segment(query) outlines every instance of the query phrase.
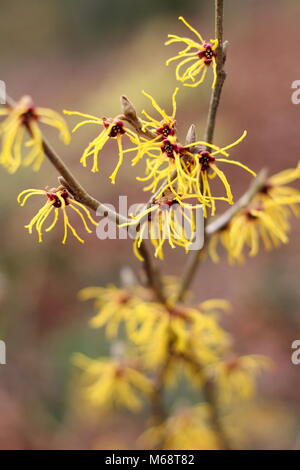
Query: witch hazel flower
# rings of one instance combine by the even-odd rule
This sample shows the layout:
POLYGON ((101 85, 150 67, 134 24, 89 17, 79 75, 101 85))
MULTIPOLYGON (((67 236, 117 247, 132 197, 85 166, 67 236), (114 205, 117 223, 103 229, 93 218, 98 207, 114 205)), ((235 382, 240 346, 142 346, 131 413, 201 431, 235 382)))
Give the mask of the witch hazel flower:
POLYGON ((38 241, 42 243, 44 231, 49 233, 57 224, 61 213, 63 215, 64 235, 62 241, 63 245, 66 243, 69 231, 80 243, 84 243, 84 241, 78 234, 76 230, 70 222, 68 215, 69 211, 75 212, 80 219, 86 232, 91 233, 93 231, 89 228, 87 220, 96 227, 97 223, 92 217, 88 209, 82 204, 74 200, 67 190, 64 188, 53 188, 50 190, 32 189, 28 189, 21 192, 18 197, 18 201, 22 207, 31 196, 42 196, 46 197, 46 202, 37 213, 25 227, 28 229, 29 234, 33 234, 33 229, 35 228, 38 235, 38 241), (44 225, 51 215, 55 215, 48 227, 44 230, 44 225))
POLYGON ((183 22, 188 29, 195 34, 197 40, 183 37, 177 35, 169 34, 165 45, 168 45, 176 43, 183 43, 186 47, 176 55, 170 58, 165 62, 168 66, 171 62, 179 60, 178 64, 175 71, 177 80, 183 83, 183 86, 196 87, 204 82, 209 67, 212 66, 214 78, 212 84, 212 88, 214 88, 216 83, 217 75, 216 69, 217 65, 216 61, 217 51, 219 44, 217 39, 212 39, 209 41, 205 41, 199 32, 194 28, 180 15, 179 20, 183 22))
POLYGON ((99 153, 110 139, 116 140, 117 142, 118 152, 119 158, 115 168, 110 177, 112 184, 115 184, 117 174, 123 162, 124 154, 123 143, 124 137, 127 137, 132 144, 139 145, 139 139, 136 133, 127 127, 125 125, 124 121, 118 118, 100 118, 89 114, 73 111, 64 110, 64 114, 76 116, 85 118, 82 122, 78 123, 72 130, 73 133, 86 124, 95 124, 103 129, 88 145, 84 151, 80 161, 85 168, 87 165, 87 161, 91 158, 93 162, 91 172, 98 172, 99 170, 98 162, 99 158, 99 153))
POLYGON ((0 137, 2 141, 2 148, 0 156, 0 162, 10 173, 14 173, 18 170, 20 166, 32 166, 34 171, 38 171, 44 160, 44 156, 43 139, 39 124, 42 123, 55 128, 58 130, 61 138, 66 145, 70 142, 70 136, 69 131, 64 119, 56 112, 47 108, 35 106, 30 96, 23 96, 20 100, 13 108, 5 107, 0 109, 0 116, 7 116, 0 124, 0 137), (27 152, 23 150, 24 146, 27 152))

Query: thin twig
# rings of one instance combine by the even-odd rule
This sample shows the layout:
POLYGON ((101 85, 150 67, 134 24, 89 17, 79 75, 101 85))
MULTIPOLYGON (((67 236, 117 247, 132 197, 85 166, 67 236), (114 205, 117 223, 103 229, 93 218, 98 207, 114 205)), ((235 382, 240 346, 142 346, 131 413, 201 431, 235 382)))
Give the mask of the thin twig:
MULTIPOLYGON (((225 44, 223 47, 223 8, 224 4, 223 0, 215 0, 215 36, 218 40, 218 44, 216 62, 216 69, 217 77, 215 86, 212 91, 209 108, 206 129, 204 136, 204 141, 208 143, 212 143, 216 121, 216 118, 221 96, 223 86, 226 76, 224 68, 226 56, 225 44)), ((197 270, 197 267, 202 257, 204 246, 200 250, 196 250, 189 256, 186 269, 183 278, 178 294, 177 299, 178 301, 182 301, 185 295, 187 290, 191 283, 197 270)))
POLYGON ((161 280, 161 276, 159 270, 153 266, 152 256, 150 254, 145 240, 143 240, 140 246, 139 250, 143 258, 143 268, 145 272, 147 278, 148 284, 153 290, 155 294, 158 301, 164 305, 167 303, 166 297, 164 293, 163 284, 161 280))
POLYGON ((215 87, 212 92, 211 96, 209 109, 206 129, 204 139, 205 142, 212 143, 215 127, 217 113, 222 91, 223 85, 226 78, 226 73, 224 69, 224 66, 226 58, 226 47, 227 43, 223 44, 223 0, 215 0, 215 35, 218 40, 218 44, 216 61, 216 69, 217 77, 215 87))
POLYGON ((165 362, 159 369, 153 380, 153 390, 151 398, 151 412, 152 424, 157 426, 161 424, 166 418, 166 412, 164 407, 163 398, 163 393, 165 377, 168 369, 171 358, 171 354, 165 362))

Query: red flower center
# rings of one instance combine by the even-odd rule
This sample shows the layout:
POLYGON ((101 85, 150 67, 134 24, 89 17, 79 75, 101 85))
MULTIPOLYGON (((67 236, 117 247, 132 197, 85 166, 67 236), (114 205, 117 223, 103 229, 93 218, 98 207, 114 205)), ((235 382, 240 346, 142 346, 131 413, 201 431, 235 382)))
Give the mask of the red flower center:
POLYGON ((161 148, 162 152, 166 154, 168 158, 170 158, 174 159, 174 152, 178 154, 179 154, 185 150, 186 149, 182 146, 175 143, 173 143, 168 139, 164 139, 161 145, 161 148))
POLYGON ((26 126, 29 126, 30 122, 30 121, 39 119, 38 118, 38 116, 36 112, 35 113, 35 109, 33 106, 29 108, 26 111, 20 115, 21 123, 26 126))
MULTIPOLYGON (((55 191, 47 191, 46 194, 47 196, 50 201, 54 201, 53 203, 53 207, 58 208, 62 207, 62 203, 57 194, 55 191)), ((64 199, 66 205, 69 205, 69 195, 67 191, 68 190, 64 190, 60 192, 60 197, 64 199)))
MULTIPOLYGON (((249 220, 254 220, 258 218, 258 216, 252 213, 253 212, 249 209, 246 209, 244 212, 244 213, 249 220)), ((261 205, 254 208, 256 209, 254 210, 258 211, 262 211, 264 210, 262 206, 261 205)))
POLYGON ((116 302, 121 305, 125 305, 131 300, 131 296, 130 293, 125 291, 122 291, 118 293, 116 298, 116 302))
POLYGON ((161 146, 162 152, 166 154, 169 158, 174 158, 174 150, 176 153, 177 145, 173 145, 168 139, 164 139, 162 144, 161 146))
POLYGON ((240 360, 238 356, 234 356, 232 357, 226 361, 226 372, 229 373, 238 368, 240 364, 240 360))
POLYGON ((162 201, 161 201, 157 203, 159 206, 161 210, 166 210, 175 205, 179 204, 179 203, 175 198, 174 200, 162 201))
POLYGON ((271 183, 266 182, 262 188, 261 187, 260 193, 263 194, 268 195, 270 191, 273 187, 271 183))
POLYGON ((172 137, 175 133, 175 126, 176 122, 175 120, 173 125, 168 124, 164 124, 159 128, 156 129, 156 133, 160 135, 162 135, 167 138, 170 134, 172 137))
MULTIPOLYGON (((125 128, 124 130, 124 125, 123 121, 116 121, 112 127, 109 133, 109 137, 113 137, 112 138, 119 136, 117 135, 122 135, 126 133, 125 128)), ((109 120, 104 120, 104 125, 107 130, 111 124, 111 122, 107 121, 109 120)))
POLYGON ((200 59, 204 59, 204 62, 206 66, 210 65, 212 61, 217 55, 215 51, 211 48, 213 47, 211 43, 205 43, 202 45, 205 49, 204 50, 200 50, 197 54, 200 59))
POLYGON ((204 151, 200 153, 199 157, 199 161, 201 165, 201 171, 207 171, 209 168, 211 164, 215 162, 215 157, 213 157, 208 151, 204 151))

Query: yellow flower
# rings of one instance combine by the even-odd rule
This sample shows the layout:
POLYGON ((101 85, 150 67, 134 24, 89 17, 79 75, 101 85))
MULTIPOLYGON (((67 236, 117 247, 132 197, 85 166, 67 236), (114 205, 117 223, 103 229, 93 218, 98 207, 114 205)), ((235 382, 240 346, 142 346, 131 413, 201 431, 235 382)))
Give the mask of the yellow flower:
MULTIPOLYGON (((154 369, 172 358, 170 354, 174 356, 175 365, 186 355, 203 364, 208 364, 217 360, 222 352, 229 346, 229 340, 226 334, 218 325, 214 315, 210 315, 203 312, 196 308, 188 307, 164 306, 154 302, 148 302, 143 304, 143 309, 138 310, 135 316, 130 317, 127 324, 130 340, 137 345, 146 367, 150 369, 154 369), (170 343, 172 351, 170 353, 170 343)), ((165 380, 170 384, 174 381, 174 371, 170 371, 170 375, 165 380)))
POLYGON ((59 212, 62 210, 64 226, 64 237, 61 243, 66 244, 69 229, 73 235, 79 242, 84 243, 70 222, 67 213, 67 208, 70 209, 79 216, 87 233, 92 233, 87 224, 86 217, 92 224, 97 225, 97 223, 91 216, 87 208, 83 205, 72 198, 66 189, 54 188, 50 190, 28 189, 21 192, 18 197, 18 201, 22 207, 31 196, 40 195, 45 196, 48 200, 39 211, 25 227, 32 234, 34 226, 38 234, 38 241, 42 243, 43 231, 43 225, 51 214, 54 214, 54 218, 50 225, 45 229, 45 233, 51 231, 57 224, 59 217, 59 212))
POLYGON ((269 177, 261 189, 255 196, 252 201, 245 210, 241 211, 225 226, 219 231, 210 236, 208 247, 208 253, 214 262, 218 262, 220 259, 217 250, 219 244, 224 248, 228 256, 228 262, 232 264, 237 261, 242 262, 244 259, 243 251, 247 246, 250 250, 249 255, 254 256, 258 253, 259 247, 259 240, 261 239, 266 250, 269 250, 283 243, 287 243, 288 239, 287 235, 290 229, 289 219, 292 214, 299 216, 300 190, 287 185, 300 178, 300 161, 296 168, 288 169, 269 177))
POLYGON ((263 202, 272 200, 284 205, 285 207, 289 207, 291 210, 291 212, 298 216, 300 215, 299 209, 298 205, 300 201, 300 190, 287 185, 300 178, 300 160, 296 168, 288 169, 284 170, 279 173, 272 176, 268 179, 257 196, 257 200, 259 197, 263 202))
POLYGON ((171 116, 166 113, 164 109, 160 107, 156 100, 149 94, 143 91, 142 93, 150 100, 153 107, 160 115, 162 119, 158 120, 149 115, 146 111, 143 110, 142 113, 148 120, 142 120, 144 127, 153 131, 160 136, 165 138, 176 133, 176 119, 175 121, 177 107, 176 102, 176 98, 179 88, 176 88, 173 93, 172 98, 172 112, 171 116))
MULTIPOLYGON (((177 184, 177 193, 188 194, 188 188, 194 180, 193 175, 185 161, 189 161, 193 156, 189 152, 189 147, 181 145, 177 140, 176 135, 170 135, 166 138, 152 139, 152 140, 140 143, 139 147, 130 150, 139 150, 139 155, 134 159, 133 164, 140 160, 146 155, 146 176, 140 177, 136 177, 138 181, 146 182, 151 181, 149 185, 144 188, 144 192, 150 190, 155 193, 159 185, 166 179, 170 187, 176 194, 175 183, 177 184), (176 178, 173 174, 176 169, 176 178)), ((206 202, 199 194, 202 203, 206 202)))
POLYGON ((230 248, 230 255, 234 261, 242 262, 244 259, 244 249, 249 248, 249 256, 256 256, 259 250, 259 241, 261 240, 266 250, 270 250, 288 242, 288 237, 287 235, 290 230, 287 214, 287 209, 282 203, 277 203, 272 201, 264 203, 253 201, 250 206, 234 217, 229 226, 230 248))
POLYGON ((147 130, 151 131, 154 135, 153 139, 149 140, 142 138, 143 141, 140 145, 142 150, 138 154, 132 161, 132 165, 136 165, 148 148, 150 149, 153 142, 157 142, 167 138, 176 134, 176 121, 175 119, 177 107, 176 102, 176 96, 178 92, 179 88, 176 88, 172 96, 172 113, 170 117, 166 112, 157 102, 151 95, 143 91, 142 92, 151 102, 154 109, 160 116, 160 120, 156 119, 151 116, 143 109, 142 113, 148 120, 142 120, 143 126, 143 131, 147 130))
POLYGON ((176 68, 176 79, 181 82, 186 86, 195 87, 203 83, 209 66, 212 65, 214 77, 212 88, 216 87, 215 86, 217 76, 216 69, 216 60, 218 44, 218 39, 212 39, 208 42, 203 39, 200 33, 196 30, 181 16, 179 18, 196 36, 197 40, 183 37, 176 35, 168 35, 169 40, 164 45, 169 45, 175 43, 183 43, 186 47, 175 56, 166 61, 166 65, 169 65, 172 61, 180 60, 176 68), (182 66, 186 66, 185 70, 182 72, 182 66), (195 79, 199 76, 201 77, 197 80, 195 79))
POLYGON ((218 244, 224 249, 227 254, 228 263, 233 265, 234 261, 232 254, 233 247, 231 243, 230 228, 230 221, 226 225, 216 232, 209 237, 208 245, 207 250, 210 257, 213 262, 216 263, 220 261, 220 257, 218 251, 218 244))
MULTIPOLYGON (((168 137, 158 141, 154 139, 145 143, 141 143, 138 149, 139 151, 139 160, 146 155, 146 176, 141 177, 137 177, 137 181, 146 182, 151 181, 149 185, 144 188, 144 191, 152 190, 152 192, 156 192, 159 185, 166 179, 174 192, 175 190, 174 184, 177 183, 177 192, 186 194, 188 184, 192 179, 193 175, 186 171, 182 160, 188 156, 188 147, 179 144, 175 135, 169 135, 168 137), (172 179, 175 169, 178 175, 173 179, 172 179)), ((137 158, 133 161, 137 162, 137 158)))
POLYGON ((94 306, 94 310, 98 313, 91 319, 90 324, 93 328, 99 328, 106 325, 106 332, 108 337, 112 338, 116 337, 121 322, 127 322, 128 318, 135 316, 136 312, 142 306, 140 305, 144 302, 136 295, 144 293, 145 289, 135 287, 135 294, 128 289, 120 289, 113 285, 109 285, 105 288, 97 287, 90 287, 82 289, 79 293, 80 300, 86 300, 95 299, 94 306))
MULTIPOLYGON (((225 300, 215 299, 204 301, 197 308, 187 307, 176 307, 170 303, 173 296, 173 287, 169 289, 169 297, 167 307, 155 302, 151 291, 142 287, 134 287, 130 289, 121 289, 109 284, 106 288, 94 287, 84 288, 78 293, 81 300, 95 299, 94 307, 96 312, 90 323, 95 328, 106 326, 106 332, 109 338, 116 337, 120 323, 124 321, 128 338, 137 348, 136 352, 142 359, 146 367, 152 369, 162 364, 167 360, 171 359, 169 346, 172 342, 173 365, 171 363, 166 381, 170 386, 176 377, 178 369, 177 364, 183 367, 183 371, 191 381, 199 383, 199 373, 185 361, 182 355, 186 355, 206 364, 217 361, 222 353, 226 350, 229 344, 229 338, 217 324, 217 319, 220 311, 229 310, 230 306, 225 300)), ((170 286, 175 280, 162 280, 170 286)))
POLYGON ((44 159, 44 153, 42 139, 42 135, 38 123, 43 123, 56 128, 59 130, 61 139, 68 145, 70 138, 67 126, 63 118, 57 113, 52 110, 46 108, 34 106, 32 100, 29 96, 23 96, 13 109, 5 108, 0 108, 0 116, 8 116, 0 125, 0 135, 2 138, 2 147, 0 157, 0 162, 10 173, 14 173, 21 165, 28 166, 32 165, 34 171, 38 171, 44 159), (23 155, 22 146, 24 145, 30 149, 24 157, 23 155), (26 130, 30 135, 26 141, 26 130))
MULTIPOLYGON (((220 230, 210 236, 208 244, 208 253, 212 261, 216 263, 220 261, 220 257, 218 253, 218 244, 225 250, 229 264, 233 264, 237 262, 244 262, 244 249, 249 248, 249 256, 256 256, 259 250, 260 238, 266 250, 270 250, 288 242, 288 234, 290 227, 288 220, 290 213, 289 208, 283 205, 284 199, 277 203, 274 201, 262 203, 260 198, 255 198, 249 207, 237 214, 233 219, 220 230)), ((295 202, 291 202, 294 207, 295 202)))
POLYGON ((150 239, 155 249, 154 256, 163 259, 163 248, 166 240, 171 248, 180 247, 184 248, 187 254, 191 245, 194 241, 196 233, 196 209, 202 209, 202 205, 190 205, 183 202, 169 190, 165 190, 163 196, 155 200, 150 207, 146 207, 140 210, 139 214, 130 222, 120 225, 120 227, 133 225, 137 227, 133 248, 135 254, 139 260, 144 261, 139 249, 144 239, 150 239))
POLYGON ((122 406, 134 412, 141 410, 142 402, 141 396, 152 394, 152 386, 151 381, 140 372, 135 366, 116 359, 109 359, 105 358, 91 359, 84 355, 77 353, 74 358, 74 364, 83 370, 83 378, 84 386, 83 397, 91 406, 103 408, 106 410, 115 406, 122 406))
MULTIPOLYGON (((193 158, 193 160, 190 159, 188 163, 190 166, 186 168, 186 172, 190 171, 193 176, 189 190, 192 193, 200 200, 208 200, 211 204, 211 215, 215 214, 216 209, 215 200, 224 200, 230 204, 233 204, 233 196, 229 182, 224 172, 219 167, 219 163, 229 163, 240 167, 247 171, 254 176, 256 176, 255 172, 245 165, 237 161, 228 159, 229 155, 227 150, 237 145, 246 137, 247 133, 245 130, 241 137, 234 142, 222 148, 205 142, 197 142, 190 145, 190 147, 197 145, 201 145, 210 148, 214 151, 203 150, 196 154, 190 154, 193 158), (212 193, 210 180, 214 179, 217 176, 225 188, 226 193, 226 197, 215 197, 212 193)), ((207 203, 204 207, 204 216, 207 215, 206 209, 207 203)))
POLYGON ((219 399, 222 404, 228 404, 238 398, 245 399, 245 400, 250 399, 255 395, 256 385, 255 383, 257 375, 263 370, 271 366, 271 362, 267 357, 259 355, 247 355, 245 356, 232 356, 227 360, 208 366, 206 370, 207 377, 208 377, 215 381, 217 387, 217 391, 219 399))
POLYGON ((202 404, 189 408, 184 408, 177 410, 175 414, 169 418, 160 425, 152 427, 145 431, 140 438, 141 443, 147 447, 156 449, 161 447, 165 450, 218 450, 218 438, 209 425, 210 415, 209 406, 202 404))
POLYGON ((137 134, 125 126, 124 122, 118 118, 114 119, 108 118, 100 118, 79 112, 63 110, 66 115, 74 115, 83 117, 86 119, 79 123, 73 128, 72 132, 74 132, 85 124, 95 124, 104 128, 100 134, 96 138, 91 141, 85 150, 80 160, 84 167, 86 167, 88 158, 92 156, 93 160, 92 172, 99 172, 98 161, 99 153, 110 138, 115 139, 117 142, 119 155, 119 159, 113 172, 110 176, 112 184, 115 184, 117 174, 123 162, 124 153, 122 140, 126 134, 130 141, 136 145, 140 144, 137 134))

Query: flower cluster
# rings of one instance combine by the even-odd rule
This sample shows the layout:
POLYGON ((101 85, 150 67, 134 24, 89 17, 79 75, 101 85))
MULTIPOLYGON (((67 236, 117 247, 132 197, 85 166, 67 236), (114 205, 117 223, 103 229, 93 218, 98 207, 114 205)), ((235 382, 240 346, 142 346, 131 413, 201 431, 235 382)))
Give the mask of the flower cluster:
POLYGON ((176 88, 172 96, 172 111, 169 115, 150 94, 142 92, 150 101, 158 117, 154 117, 146 111, 142 111, 144 118, 140 120, 142 136, 125 126, 123 115, 115 118, 98 118, 91 115, 73 111, 65 111, 66 114, 81 116, 86 119, 74 127, 73 132, 86 124, 95 124, 103 128, 100 134, 92 140, 85 150, 81 159, 82 164, 86 166, 88 157, 93 157, 92 171, 97 173, 99 153, 110 138, 117 140, 119 149, 119 158, 116 168, 110 177, 113 184, 125 155, 132 153, 136 153, 132 160, 132 165, 138 164, 141 160, 145 161, 145 175, 137 177, 139 181, 147 183, 143 190, 157 192, 159 186, 166 180, 168 188, 163 187, 149 207, 144 208, 134 218, 132 225, 140 223, 138 235, 135 239, 134 250, 138 258, 142 260, 139 249, 146 232, 154 247, 156 257, 163 258, 163 243, 167 239, 171 247, 180 246, 188 251, 194 236, 194 211, 201 205, 205 218, 208 214, 208 208, 213 216, 216 210, 216 200, 222 200, 233 205, 233 194, 227 178, 220 166, 227 163, 239 166, 255 176, 254 172, 245 165, 229 158, 228 150, 237 145, 246 137, 246 131, 232 144, 222 147, 203 141, 197 141, 184 145, 179 142, 177 133, 176 112, 177 108, 176 99, 178 88, 176 88), (212 186, 212 181, 216 176, 224 186, 225 194, 215 195, 212 186), (136 146, 123 149, 122 143, 125 135, 136 146), (179 212, 182 220, 188 221, 188 231, 179 223, 176 216, 179 212), (186 218, 184 213, 189 211, 186 202, 195 199, 196 203, 189 206, 192 211, 186 218), (149 214, 148 220, 144 219, 149 214))
POLYGON ((219 166, 227 163, 239 166, 254 176, 257 175, 245 165, 229 158, 229 150, 240 143, 246 136, 246 131, 234 142, 224 147, 219 147, 204 141, 197 141, 182 146, 178 140, 176 122, 176 96, 179 89, 175 89, 172 98, 172 111, 170 115, 160 106, 152 96, 144 92, 151 102, 154 109, 159 115, 158 120, 145 111, 143 113, 147 120, 143 120, 143 129, 149 131, 153 134, 153 139, 141 138, 138 146, 125 150, 124 153, 135 151, 137 155, 132 161, 133 166, 144 158, 146 167, 145 176, 137 177, 139 181, 150 183, 143 189, 148 190, 156 193, 156 199, 152 201, 151 205, 141 209, 139 214, 135 216, 132 225, 139 223, 139 231, 134 243, 134 251, 137 257, 143 260, 138 250, 145 236, 150 238, 155 250, 155 256, 163 259, 163 243, 167 239, 171 247, 181 246, 188 252, 195 236, 194 229, 195 210, 201 206, 203 210, 203 216, 207 217, 210 209, 211 216, 215 214, 217 200, 222 200, 230 204, 234 203, 231 187, 225 173, 219 166), (212 187, 212 182, 216 177, 220 180, 224 188, 225 194, 216 196, 212 187), (181 219, 186 221, 185 227, 176 220, 175 214, 179 214, 181 219), (196 204, 187 205, 187 200, 195 200, 196 204), (161 184, 166 180, 168 188, 161 184), (184 217, 185 212, 189 212, 188 216, 184 217), (162 190, 157 190, 162 185, 162 190))
MULTIPOLYGON (((118 357, 91 359, 78 353, 75 358, 75 364, 84 371, 81 376, 82 397, 87 405, 105 410, 115 404, 135 411, 140 409, 144 400, 152 399, 156 386, 152 376, 158 370, 164 370, 163 382, 166 387, 173 387, 184 372, 184 376, 192 386, 205 387, 208 382, 212 382, 216 388, 216 397, 220 407, 225 407, 237 400, 246 400, 252 398, 255 390, 255 379, 259 372, 269 366, 269 362, 265 357, 256 355, 238 356, 232 352, 230 336, 218 325, 220 313, 230 310, 230 305, 227 301, 218 299, 207 300, 196 306, 177 306, 171 301, 174 284, 174 279, 168 279, 164 281, 170 294, 165 306, 156 302, 152 292, 147 289, 134 286, 126 289, 119 289, 112 285, 102 288, 95 287, 83 289, 79 295, 82 300, 95 299, 94 305, 96 312, 90 323, 93 328, 104 327, 109 338, 115 338, 120 324, 124 323, 131 354, 128 359, 124 359, 124 350, 118 357)), ((186 408, 175 413, 165 421, 152 426, 142 435, 141 440, 147 447, 161 446, 167 449, 200 448, 218 448, 218 439, 211 425, 211 410, 208 403, 203 403, 192 408, 186 408)))
POLYGON ((169 372, 169 383, 172 383, 174 378, 174 366, 176 370, 179 363, 182 365, 184 370, 188 375, 191 372, 190 365, 181 360, 187 356, 192 357, 203 364, 213 364, 226 350, 230 343, 229 338, 219 326, 215 317, 207 311, 203 312, 197 307, 180 307, 171 305, 166 308, 154 302, 143 305, 145 308, 139 310, 135 317, 128 318, 128 326, 131 341, 137 345, 139 353, 143 358, 146 369, 154 370, 166 362, 166 360, 171 360, 169 372), (170 356, 170 350, 174 360, 170 356))
POLYGON ((217 320, 219 311, 227 311, 230 307, 227 301, 215 299, 207 301, 196 307, 179 307, 174 305, 170 298, 167 306, 163 306, 155 301, 151 292, 147 289, 134 287, 134 289, 119 289, 111 284, 105 288, 95 287, 89 287, 80 291, 79 296, 81 300, 95 299, 94 306, 97 314, 91 319, 90 323, 93 328, 98 328, 106 326, 106 333, 109 338, 115 338, 121 323, 125 324, 128 337, 132 343, 137 346, 143 358, 143 362, 154 368, 165 361, 169 353, 168 346, 169 339, 172 338, 172 348, 175 355, 186 354, 191 352, 206 363, 210 363, 216 360, 218 352, 228 346, 229 342, 228 338, 218 325, 217 320))
POLYGON ((146 168, 146 176, 136 178, 143 182, 151 182, 144 189, 156 192, 162 181, 168 181, 169 188, 175 193, 179 199, 190 198, 195 198, 203 205, 205 217, 207 213, 206 208, 211 206, 211 213, 214 214, 216 209, 215 200, 223 200, 231 204, 233 203, 233 195, 228 181, 224 172, 219 168, 219 164, 227 163, 239 166, 255 176, 254 172, 245 165, 237 161, 229 159, 228 150, 237 145, 247 136, 246 130, 235 142, 222 148, 204 141, 197 141, 182 146, 178 140, 175 117, 177 88, 172 96, 173 108, 171 117, 162 109, 152 96, 147 94, 154 108, 162 117, 161 121, 156 120, 146 113, 149 121, 144 121, 145 128, 151 128, 155 136, 151 140, 142 139, 139 146, 128 151, 138 150, 138 156, 132 160, 133 166, 145 156, 146 168), (225 195, 216 196, 212 191, 210 181, 217 176, 225 188, 225 195))
POLYGON ((115 183, 116 177, 126 153, 136 153, 132 160, 132 165, 136 165, 140 160, 145 160, 145 176, 136 177, 140 181, 149 183, 143 189, 156 192, 158 187, 163 181, 167 181, 170 188, 176 195, 179 200, 186 198, 195 198, 203 205, 205 217, 207 213, 206 207, 210 207, 213 215, 215 211, 215 200, 224 200, 231 204, 233 203, 233 195, 228 181, 224 172, 219 168, 219 164, 227 163, 238 165, 255 176, 254 172, 240 162, 229 159, 228 150, 241 142, 246 137, 246 132, 234 142, 222 148, 204 141, 197 141, 183 146, 178 139, 176 125, 176 96, 178 92, 177 87, 172 96, 172 113, 169 115, 150 94, 143 92, 150 101, 155 111, 159 114, 159 118, 155 118, 145 111, 141 112, 147 120, 141 119, 143 133, 154 137, 150 138, 142 136, 138 137, 137 133, 128 128, 120 117, 112 118, 99 118, 91 115, 73 111, 63 111, 67 114, 81 116, 86 119, 74 127, 73 132, 86 124, 95 124, 104 128, 99 135, 92 140, 84 151, 81 161, 86 167, 88 157, 93 157, 92 171, 97 173, 99 153, 110 138, 117 140, 119 151, 119 159, 114 171, 110 177, 111 181, 115 183), (215 196, 212 191, 210 181, 217 176, 221 180, 225 190, 225 195, 215 196), (124 150, 122 143, 125 135, 135 146, 124 150))
MULTIPOLYGON (((110 177, 112 183, 115 183, 117 174, 127 153, 135 153, 131 163, 135 165, 141 160, 145 161, 145 176, 138 177, 138 181, 147 182, 145 189, 155 193, 163 181, 167 181, 168 187, 163 187, 153 202, 134 217, 132 224, 139 223, 139 232, 134 244, 134 250, 138 258, 142 259, 138 249, 145 237, 146 225, 148 225, 148 235, 154 247, 156 257, 163 258, 163 246, 166 238, 172 248, 179 246, 188 251, 193 242, 195 225, 195 210, 202 207, 204 216, 208 216, 208 208, 213 216, 216 210, 216 200, 223 200, 233 205, 233 194, 227 178, 220 165, 227 163, 238 165, 255 176, 255 173, 242 163, 229 158, 228 150, 240 143, 246 137, 246 132, 233 143, 222 148, 204 141, 198 141, 183 145, 178 140, 176 121, 176 97, 179 89, 177 87, 172 96, 172 111, 169 115, 156 101, 152 96, 144 92, 159 117, 154 117, 146 111, 141 112, 145 119, 141 119, 141 136, 125 124, 126 116, 121 115, 114 118, 100 118, 74 111, 63 111, 69 115, 75 115, 85 118, 73 128, 73 132, 87 124, 94 124, 101 127, 101 132, 89 144, 82 155, 81 162, 86 167, 88 159, 92 158, 92 172, 98 172, 99 153, 110 139, 117 141, 119 157, 116 167, 110 177), (216 177, 221 181, 226 192, 222 195, 215 195, 211 181, 216 177), (123 149, 123 143, 125 136, 135 146, 123 149), (147 213, 149 224, 144 224, 147 213), (196 203, 187 204, 188 199, 196 203)), ((37 171, 44 157, 44 141, 37 123, 41 122, 58 128, 63 139, 67 143, 69 139, 69 133, 63 119, 55 112, 47 109, 33 106, 32 101, 29 97, 25 97, 11 109, 7 107, 0 110, 2 115, 8 115, 0 127, 3 143, 0 162, 12 172, 22 165, 32 165, 37 171), (28 154, 23 158, 21 150, 26 133, 30 136, 25 145, 31 148, 28 154)), ((61 206, 64 214, 65 226, 70 228, 64 207, 68 205, 68 198, 61 206)), ((42 235, 38 228, 42 219, 38 218, 37 230, 41 241, 42 235)), ((51 210, 49 203, 39 214, 45 215, 43 211, 51 210)), ((55 211, 55 224, 59 211, 55 211)), ((77 202, 72 201, 72 209, 77 202)), ((30 223, 29 230, 33 230, 30 223)))

